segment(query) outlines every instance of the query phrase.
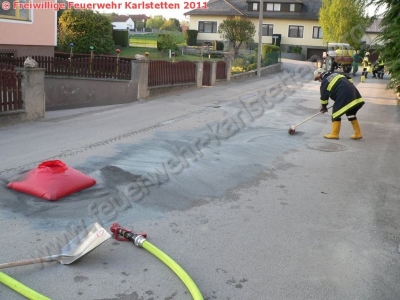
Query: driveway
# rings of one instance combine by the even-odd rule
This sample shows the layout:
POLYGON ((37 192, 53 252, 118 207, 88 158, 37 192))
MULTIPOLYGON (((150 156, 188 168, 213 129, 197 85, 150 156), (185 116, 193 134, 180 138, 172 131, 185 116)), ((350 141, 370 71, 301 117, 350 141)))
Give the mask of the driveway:
MULTIPOLYGON (((399 245, 400 207, 399 161, 400 109, 392 91, 385 90, 386 80, 369 79, 362 84, 356 76, 354 82, 367 102, 358 115, 364 139, 351 141, 352 125, 344 119, 339 141, 326 140, 321 136, 331 130, 330 114, 320 115, 296 128, 297 135, 289 135, 287 129, 319 111, 319 84, 310 80, 314 67, 311 63, 284 60, 284 71, 266 77, 234 80, 192 91, 177 92, 126 105, 51 112, 41 121, 0 128, 0 152, 3 158, 0 163, 0 189, 1 263, 53 253, 78 230, 96 221, 108 230, 113 221, 135 231, 148 233, 148 240, 174 259, 188 272, 206 299, 333 299, 400 299, 399 245), (96 179, 97 185, 52 203, 10 190, 5 185, 15 177, 36 167, 41 161, 59 159, 70 166, 96 179)), ((165 265, 145 250, 128 243, 111 239, 67 267, 56 263, 26 266, 3 270, 9 275, 52 299, 112 300, 117 299, 191 299, 187 289, 165 265)), ((4 286, 0 286, 0 299, 23 299, 19 295, 4 286)))

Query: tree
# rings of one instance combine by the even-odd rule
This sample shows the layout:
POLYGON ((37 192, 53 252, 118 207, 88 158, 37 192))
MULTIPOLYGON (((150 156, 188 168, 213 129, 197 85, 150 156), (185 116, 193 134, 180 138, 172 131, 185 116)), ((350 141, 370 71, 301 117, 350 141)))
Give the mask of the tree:
POLYGON ((74 43, 74 52, 83 53, 90 53, 90 47, 94 46, 94 53, 99 54, 106 54, 113 50, 114 46, 112 35, 112 27, 110 18, 99 13, 96 13, 90 10, 79 10, 71 9, 66 11, 60 16, 58 27, 58 46, 59 50, 68 52, 70 49, 70 43, 74 43))
POLYGON ((234 17, 236 18, 228 19, 224 20, 219 26, 218 31, 222 39, 230 41, 232 43, 235 55, 236 56, 238 55, 239 49, 243 42, 244 43, 251 42, 256 31, 254 24, 250 21, 244 19, 240 17, 234 17))
MULTIPOLYGON (((66 9, 59 9, 57 12, 57 21, 58 21, 62 14, 66 9)), ((67 6, 68 8, 68 1, 64 0, 58 0, 57 2, 59 5, 64 4, 66 8, 67 6)))
POLYGON ((146 28, 156 29, 160 29, 162 26, 166 21, 166 19, 161 15, 157 15, 148 19, 147 18, 146 24, 146 28))
POLYGON ((190 25, 189 21, 185 20, 181 20, 180 23, 181 26, 184 26, 189 27, 189 23, 190 25))
POLYGON ((179 21, 176 19, 172 19, 172 18, 168 20, 159 28, 162 30, 175 31, 179 31, 180 27, 179 21), (177 20, 177 24, 176 22, 177 20))
POLYGON ((322 0, 322 6, 319 12, 319 21, 323 34, 323 39, 326 43, 331 42, 340 42, 347 43, 356 48, 360 48, 361 40, 367 28, 373 20, 366 15, 366 7, 367 5, 366 0, 322 0))
POLYGON ((135 21, 135 28, 138 30, 143 30, 144 27, 145 29, 145 23, 143 21, 139 20, 135 21))
POLYGON ((170 18, 169 21, 173 22, 175 26, 177 29, 177 31, 181 31, 181 25, 179 20, 175 18, 170 18))
POLYGON ((177 50, 178 48, 175 36, 172 34, 159 34, 157 40, 157 47, 158 51, 169 50, 177 50))
POLYGON ((385 6, 385 12, 383 13, 383 17, 381 21, 381 31, 378 36, 378 41, 382 44, 381 53, 385 62, 385 68, 391 73, 391 79, 388 84, 388 88, 395 89, 397 93, 400 93, 400 34, 399 36, 400 28, 400 2, 397 0, 375 0, 370 3, 374 3, 380 7, 385 6))

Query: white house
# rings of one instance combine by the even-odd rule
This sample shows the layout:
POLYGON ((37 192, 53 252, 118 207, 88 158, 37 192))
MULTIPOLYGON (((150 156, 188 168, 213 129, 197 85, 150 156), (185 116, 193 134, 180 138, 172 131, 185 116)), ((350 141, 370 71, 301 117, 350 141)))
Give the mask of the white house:
POLYGON ((383 43, 377 39, 378 36, 381 31, 381 29, 380 24, 382 20, 381 18, 378 18, 374 20, 374 21, 366 30, 366 32, 363 38, 363 42, 364 40, 366 44, 372 45, 376 45, 376 44, 380 45, 383 43))
POLYGON ((122 15, 118 15, 113 17, 112 20, 113 29, 116 30, 133 30, 135 29, 135 25, 133 19, 132 21, 131 17, 122 15))
MULTIPOLYGON (((322 37, 322 30, 319 24, 318 16, 319 10, 322 4, 322 0, 263 0, 262 43, 272 44, 273 37, 277 37, 282 50, 286 51, 292 46, 302 46, 302 52, 308 59, 316 55, 321 56, 326 47, 323 42, 322 37)), ((217 31, 219 26, 225 19, 237 16, 239 16, 252 22, 256 28, 256 32, 253 38, 256 42, 258 39, 258 31, 260 0, 212 0, 207 3, 207 9, 196 9, 185 13, 186 16, 190 16, 190 22, 189 29, 198 30, 198 42, 221 40, 220 36, 217 31)))
POLYGON ((138 27, 136 22, 143 22, 141 23, 145 24, 148 18, 147 16, 143 14, 138 14, 140 15, 129 15, 129 16, 133 21, 135 25, 135 29, 136 28, 138 27))
MULTIPOLYGON (((298 46, 302 47, 302 52, 308 60, 316 55, 322 57, 323 52, 326 51, 326 44, 322 41, 323 34, 322 29, 319 23, 319 11, 322 5, 322 0, 263 0, 262 39, 262 43, 272 44, 274 37, 280 40, 281 49, 284 51, 288 50, 290 46, 298 46)), ((238 16, 251 21, 256 26, 256 32, 253 39, 258 42, 258 33, 260 0, 211 0, 207 2, 207 9, 196 9, 185 13, 186 16, 190 16, 190 22, 189 29, 198 30, 198 34, 197 38, 199 43, 206 42, 210 42, 222 39, 218 33, 218 27, 225 19, 238 16)), ((379 20, 376 20, 367 30, 363 40, 368 44, 372 44, 375 40, 380 30, 379 25, 379 20)))

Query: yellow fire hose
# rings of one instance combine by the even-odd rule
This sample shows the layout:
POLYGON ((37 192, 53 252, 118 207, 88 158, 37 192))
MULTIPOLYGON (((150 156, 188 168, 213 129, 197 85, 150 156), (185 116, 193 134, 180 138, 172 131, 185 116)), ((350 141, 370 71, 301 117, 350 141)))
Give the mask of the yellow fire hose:
POLYGON ((202 295, 197 286, 188 274, 170 257, 155 246, 146 240, 147 234, 136 234, 129 230, 125 229, 118 225, 118 223, 112 224, 110 229, 114 234, 115 239, 120 240, 128 241, 132 241, 135 246, 142 247, 159 259, 171 269, 181 280, 185 285, 189 291, 194 300, 204 300, 202 295), (122 236, 123 238, 118 237, 122 236))
POLYGON ((194 282, 186 272, 172 259, 170 257, 155 246, 146 240, 143 240, 142 247, 159 259, 165 264, 178 276, 188 289, 192 296, 194 300, 203 300, 202 294, 200 292, 198 288, 194 282))
POLYGON ((0 272, 0 282, 14 290, 28 299, 35 300, 49 300, 51 299, 47 297, 42 295, 26 286, 9 276, 4 273, 0 272))

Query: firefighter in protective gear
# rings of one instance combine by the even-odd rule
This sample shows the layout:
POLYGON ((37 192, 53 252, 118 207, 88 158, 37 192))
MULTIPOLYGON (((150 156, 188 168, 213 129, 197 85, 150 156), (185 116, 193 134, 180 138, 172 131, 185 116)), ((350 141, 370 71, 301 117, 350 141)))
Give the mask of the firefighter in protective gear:
POLYGON ((320 90, 321 98, 321 107, 320 111, 324 113, 327 112, 327 106, 330 97, 334 102, 332 113, 332 130, 330 134, 323 135, 326 139, 339 139, 339 135, 341 126, 341 116, 345 114, 352 125, 354 133, 351 137, 351 139, 357 140, 362 138, 361 130, 356 115, 359 109, 364 105, 364 101, 361 96, 357 88, 343 75, 331 72, 328 72, 324 69, 317 69, 314 73, 314 80, 321 82, 320 90))
POLYGON ((374 66, 373 74, 373 78, 383 79, 384 72, 384 68, 385 64, 383 59, 381 55, 379 55, 378 60, 375 67, 374 66))
POLYGON ((363 69, 362 74, 363 77, 364 75, 366 79, 368 76, 368 69, 371 65, 370 61, 369 60, 370 53, 368 52, 366 52, 362 62, 363 69))

